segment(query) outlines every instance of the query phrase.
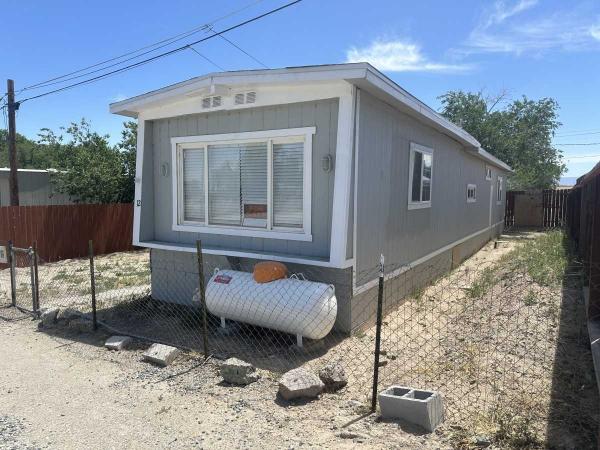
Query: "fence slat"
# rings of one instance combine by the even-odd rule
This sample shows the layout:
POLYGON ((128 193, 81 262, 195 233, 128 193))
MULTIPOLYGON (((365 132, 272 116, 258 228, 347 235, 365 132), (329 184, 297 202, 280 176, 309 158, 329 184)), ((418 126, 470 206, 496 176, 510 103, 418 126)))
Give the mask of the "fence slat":
POLYGON ((4 241, 12 240, 16 247, 28 247, 37 241, 39 254, 46 262, 64 259, 89 256, 88 241, 93 238, 98 253, 132 250, 133 204, 79 204, 75 205, 15 206, 0 207, 0 239, 4 241))

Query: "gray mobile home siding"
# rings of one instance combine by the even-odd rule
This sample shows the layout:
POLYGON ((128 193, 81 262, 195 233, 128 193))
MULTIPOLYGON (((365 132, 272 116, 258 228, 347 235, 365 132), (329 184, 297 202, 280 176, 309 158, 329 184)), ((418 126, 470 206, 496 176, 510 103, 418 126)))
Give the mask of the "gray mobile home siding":
POLYGON ((146 139, 144 156, 142 201, 144 205, 142 212, 141 240, 152 240, 172 244, 192 244, 201 238, 204 248, 256 252, 329 260, 334 178, 335 171, 328 172, 322 171, 322 158, 330 154, 334 160, 336 149, 338 113, 338 98, 317 101, 230 111, 218 111, 157 120, 146 122, 146 139), (308 242, 172 231, 172 178, 175 168, 170 167, 172 152, 171 137, 282 129, 315 126, 317 134, 313 137, 312 162, 312 242, 308 242), (167 176, 160 174, 163 164, 169 167, 167 176))
MULTIPOLYGON (((40 172, 18 171, 19 198, 19 202, 21 206, 60 205, 74 204, 69 195, 56 192, 50 180, 50 174, 47 172, 40 172)), ((0 174, 0 206, 10 206, 9 172, 3 170, 0 174)))
POLYGON ((357 163, 357 240, 355 254, 357 261, 357 286, 373 279, 381 252, 386 256, 386 265, 393 268, 412 262, 456 241, 488 227, 490 215, 490 183, 494 183, 492 211, 492 225, 502 219, 504 206, 496 204, 495 187, 498 171, 494 169, 492 182, 485 179, 485 162, 467 153, 458 142, 385 103, 361 90, 358 114, 359 128, 357 163), (432 199, 430 208, 407 210, 410 146, 411 141, 433 149, 432 199), (466 188, 469 183, 477 184, 477 201, 471 204, 466 202, 466 188))

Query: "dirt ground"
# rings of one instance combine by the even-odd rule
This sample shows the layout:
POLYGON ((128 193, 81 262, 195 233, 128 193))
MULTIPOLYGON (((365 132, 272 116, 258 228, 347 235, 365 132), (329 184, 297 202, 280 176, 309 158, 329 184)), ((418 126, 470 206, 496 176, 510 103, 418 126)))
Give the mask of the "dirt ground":
MULTIPOLYGON (((447 422, 432 435, 403 422, 382 421, 375 415, 366 415, 372 367, 374 328, 369 328, 330 347, 303 365, 314 370, 334 359, 342 362, 349 374, 349 385, 337 393, 324 393, 318 401, 288 403, 277 396, 279 374, 260 368, 261 380, 246 387, 229 386, 217 375, 221 361, 215 357, 204 363, 202 356, 186 352, 167 368, 158 368, 142 361, 142 353, 149 344, 138 341, 127 351, 109 352, 102 347, 108 333, 59 327, 38 331, 37 322, 24 315, 20 320, 0 321, 0 448, 290 448, 425 448, 524 448, 530 436, 556 448, 594 448, 589 434, 598 418, 597 394, 593 376, 579 290, 566 286, 544 287, 524 273, 498 268, 498 263, 524 242, 540 235, 506 236, 496 249, 491 242, 462 265, 426 288, 418 289, 405 301, 389 307, 382 332, 385 365, 381 371, 382 386, 397 383, 441 390, 447 405, 447 422), (497 398, 521 399, 522 415, 514 406, 496 411, 491 424, 488 410, 481 409, 482 423, 473 420, 479 405, 497 404, 497 398), (504 440, 502 445, 493 444, 492 434, 504 440)), ((386 286, 386 302, 403 289, 417 287, 417 281, 406 277, 386 286)), ((117 274, 107 289, 122 289, 117 274)), ((139 256, 131 255, 129 264, 138 265, 139 256)), ((107 257, 104 267, 106 274, 113 265, 107 257)), ((61 269, 54 270, 52 277, 62 279, 61 269)), ((235 355, 256 363, 249 354, 235 355)), ((143 278, 135 274, 130 285, 143 278)), ((75 265, 68 273, 79 272, 75 265)))
POLYGON ((449 448, 442 435, 424 435, 419 429, 403 429, 398 423, 378 423, 373 415, 347 427, 343 426, 360 416, 362 405, 356 401, 342 401, 337 394, 325 394, 320 400, 307 403, 289 403, 277 398, 277 382, 265 372, 258 382, 242 388, 225 385, 217 374, 219 360, 211 361, 198 369, 201 359, 186 355, 167 368, 159 368, 140 361, 144 346, 121 352, 109 352, 102 347, 106 335, 88 333, 58 336, 37 331, 37 323, 27 319, 0 323, 0 338, 2 345, 0 356, 0 448, 22 449, 29 448, 285 448, 449 448))

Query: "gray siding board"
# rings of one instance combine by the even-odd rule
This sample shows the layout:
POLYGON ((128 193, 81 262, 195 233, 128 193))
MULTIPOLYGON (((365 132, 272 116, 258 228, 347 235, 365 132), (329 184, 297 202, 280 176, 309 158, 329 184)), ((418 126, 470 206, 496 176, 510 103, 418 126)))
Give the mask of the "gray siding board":
MULTIPOLYGON (((357 243, 356 254, 359 285, 368 279, 361 280, 361 274, 371 274, 377 266, 380 253, 384 253, 388 267, 393 268, 416 260, 442 247, 483 229, 489 225, 489 191, 490 181, 485 181, 485 163, 478 158, 465 152, 459 143, 362 91, 359 113, 359 143, 357 161, 358 178, 357 191, 357 243), (411 141, 434 149, 432 192, 432 208, 407 210, 410 145, 411 141), (477 184, 477 203, 466 203, 466 186, 470 183, 477 184)), ((496 206, 494 197, 492 224, 503 218, 503 205, 496 206)), ((493 183, 497 179, 498 171, 494 170, 493 183)))
POLYGON ((241 251, 245 250, 286 255, 329 258, 331 227, 331 219, 333 198, 334 172, 326 173, 321 169, 321 158, 330 153, 334 158, 337 135, 338 98, 319 101, 230 111, 221 111, 155 120, 152 134, 152 151, 145 161, 154 167, 153 193, 154 199, 154 240, 176 244, 193 244, 197 239, 201 239, 205 247, 241 251), (312 190, 312 242, 288 241, 284 240, 172 231, 172 177, 176 169, 171 167, 171 137, 303 127, 315 126, 317 131, 313 139, 312 170, 313 181, 312 190), (160 175, 160 168, 163 163, 167 163, 170 168, 168 177, 160 175))

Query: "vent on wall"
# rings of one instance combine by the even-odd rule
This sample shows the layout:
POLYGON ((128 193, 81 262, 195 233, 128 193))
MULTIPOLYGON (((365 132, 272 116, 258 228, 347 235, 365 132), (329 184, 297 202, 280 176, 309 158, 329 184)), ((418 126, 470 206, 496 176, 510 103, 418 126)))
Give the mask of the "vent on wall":
POLYGON ((256 92, 248 92, 246 95, 246 103, 255 103, 256 97, 256 92))
POLYGON ((239 93, 235 95, 234 102, 235 105, 239 105, 251 103, 255 103, 256 99, 256 92, 249 92, 245 93, 239 93))
POLYGON ((206 97, 202 99, 202 108, 204 109, 218 107, 222 105, 222 97, 220 96, 214 96, 212 97, 206 97))
POLYGON ((244 104, 245 102, 244 98, 244 94, 242 93, 240 93, 235 95, 235 99, 234 101, 235 105, 237 105, 244 104))

